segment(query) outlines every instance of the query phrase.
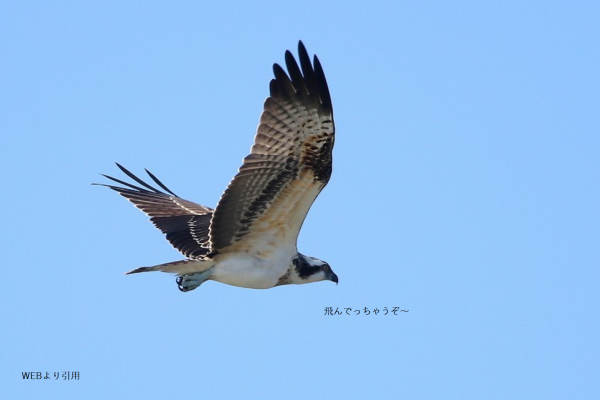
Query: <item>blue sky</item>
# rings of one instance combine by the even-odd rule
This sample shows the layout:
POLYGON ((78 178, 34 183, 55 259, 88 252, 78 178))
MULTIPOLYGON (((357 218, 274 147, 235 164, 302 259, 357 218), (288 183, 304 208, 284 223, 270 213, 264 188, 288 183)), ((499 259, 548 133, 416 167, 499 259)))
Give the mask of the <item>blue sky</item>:
POLYGON ((74 2, 8 2, 0 5, 0 107, 3 239, 2 244, 0 392, 5 399, 42 398, 79 399, 133 398, 288 399, 351 398, 468 399, 597 398, 600 392, 600 329, 598 284, 600 277, 600 5, 596 2, 384 2, 356 5, 345 2, 74 2), (114 193, 89 183, 105 181, 97 173, 118 174, 115 160, 139 174, 146 167, 182 197, 213 207, 249 150, 275 62, 282 62, 285 49, 295 52, 299 38, 322 60, 332 94, 337 128, 333 178, 311 210, 299 239, 299 251, 328 261, 341 279, 338 287, 330 282, 258 291, 210 282, 190 293, 181 293, 167 274, 122 275, 132 268, 181 259, 144 215, 114 193), (410 310, 399 315, 324 316, 325 307, 410 310), (80 381, 23 381, 24 371, 79 371, 80 381))

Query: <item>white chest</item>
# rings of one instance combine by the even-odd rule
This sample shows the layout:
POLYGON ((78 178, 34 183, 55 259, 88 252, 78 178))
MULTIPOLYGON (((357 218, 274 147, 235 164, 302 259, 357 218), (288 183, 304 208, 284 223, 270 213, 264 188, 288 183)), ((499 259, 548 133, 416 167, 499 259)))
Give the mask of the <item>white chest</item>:
POLYGON ((297 251, 292 251, 279 248, 271 248, 260 251, 239 251, 226 253, 215 256, 216 264, 213 269, 213 273, 211 279, 216 281, 234 286, 249 288, 262 289, 272 288, 277 285, 279 278, 285 274, 293 266, 292 262, 292 258, 296 256, 297 251))

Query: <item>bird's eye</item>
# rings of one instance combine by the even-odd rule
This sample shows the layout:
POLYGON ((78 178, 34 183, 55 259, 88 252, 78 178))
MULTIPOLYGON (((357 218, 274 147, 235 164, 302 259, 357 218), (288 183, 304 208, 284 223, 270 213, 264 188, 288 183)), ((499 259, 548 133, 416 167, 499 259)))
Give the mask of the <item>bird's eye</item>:
POLYGON ((330 267, 328 266, 330 265, 325 264, 324 266, 323 264, 322 270, 324 271, 328 271, 330 267))

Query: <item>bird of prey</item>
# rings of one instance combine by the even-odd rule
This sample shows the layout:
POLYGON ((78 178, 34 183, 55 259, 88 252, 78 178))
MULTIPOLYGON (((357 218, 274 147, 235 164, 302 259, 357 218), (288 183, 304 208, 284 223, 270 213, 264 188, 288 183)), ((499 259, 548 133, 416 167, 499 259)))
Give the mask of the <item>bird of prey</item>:
POLYGON ((121 185, 101 184, 116 191, 149 216, 151 221, 186 259, 153 266, 134 269, 126 274, 159 271, 176 274, 179 289, 184 292, 192 290, 209 280, 246 288, 265 289, 288 284, 300 284, 328 280, 337 283, 339 279, 326 261, 298 253, 297 240, 299 232, 311 205, 329 180, 332 170, 332 151, 334 144, 334 126, 332 105, 329 90, 321 64, 316 56, 311 60, 303 44, 299 42, 299 65, 288 50, 285 54, 287 73, 278 63, 273 66, 275 78, 270 81, 270 95, 266 100, 251 150, 214 209, 180 198, 146 169, 147 174, 162 191, 145 182, 117 163, 122 172, 139 185, 134 185, 106 175, 102 175, 121 185))

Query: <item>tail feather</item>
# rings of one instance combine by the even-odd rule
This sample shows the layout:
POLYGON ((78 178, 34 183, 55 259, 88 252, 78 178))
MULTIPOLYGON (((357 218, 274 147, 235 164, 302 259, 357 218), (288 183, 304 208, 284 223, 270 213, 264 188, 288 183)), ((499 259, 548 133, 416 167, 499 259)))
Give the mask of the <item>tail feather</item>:
POLYGON ((189 274, 206 271, 214 264, 209 260, 194 260, 186 259, 188 260, 183 260, 166 263, 148 267, 140 267, 125 273, 126 275, 144 272, 150 272, 157 271, 169 273, 173 273, 178 275, 189 274))

